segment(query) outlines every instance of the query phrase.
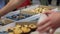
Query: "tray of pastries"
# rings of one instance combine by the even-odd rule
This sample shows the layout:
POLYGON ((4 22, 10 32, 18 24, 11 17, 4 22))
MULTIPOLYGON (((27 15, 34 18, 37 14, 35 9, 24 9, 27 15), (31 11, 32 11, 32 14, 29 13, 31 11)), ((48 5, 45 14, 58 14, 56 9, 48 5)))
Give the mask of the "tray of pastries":
MULTIPOLYGON (((9 25, 4 26, 3 28, 0 28, 0 32, 3 32, 3 33, 8 33, 8 34, 30 34, 32 32, 36 31, 37 25, 36 24, 37 22, 34 21, 34 22, 15 22, 15 24, 12 24, 12 26, 14 26, 14 27, 11 27, 9 25), (8 28, 7 26, 9 26, 8 28)), ((10 25, 11 25, 11 24, 10 25)))
MULTIPOLYGON (((16 22, 15 25, 12 24, 12 26, 15 26, 10 28, 10 26, 9 27, 5 26, 6 28, 5 30, 2 30, 3 28, 0 30, 0 34, 40 34, 38 31, 35 30, 37 29, 37 25, 36 24, 37 22, 34 21, 34 22, 16 22), (1 30, 2 30, 2 31, 1 30)), ((59 32, 60 30, 59 29, 54 34, 60 34, 60 32, 59 32)), ((43 33, 43 34, 46 34, 46 33, 43 33)))
MULTIPOLYGON (((36 32, 37 27, 36 23, 38 22, 34 21, 35 22, 16 22, 15 25, 11 25, 15 27, 8 28, 10 27, 8 27, 4 30, 1 32, 0 30, 0 33, 13 34, 40 34, 37 30, 36 32)), ((59 33, 60 29, 59 29, 53 34, 60 34, 60 31, 59 33)), ((46 34, 48 33, 44 33, 42 34, 46 34)))
POLYGON ((16 26, 12 28, 8 28, 7 31, 8 32, 10 33, 8 34, 12 33, 13 34, 30 34, 30 33, 35 31, 37 27, 36 24, 35 24, 31 22, 27 23, 29 22, 25 22, 21 23, 16 23, 16 26))
POLYGON ((39 5, 36 5, 29 7, 25 9, 23 9, 22 8, 21 13, 26 14, 30 14, 34 15, 35 14, 42 13, 42 12, 54 9, 54 7, 48 6, 39 5))

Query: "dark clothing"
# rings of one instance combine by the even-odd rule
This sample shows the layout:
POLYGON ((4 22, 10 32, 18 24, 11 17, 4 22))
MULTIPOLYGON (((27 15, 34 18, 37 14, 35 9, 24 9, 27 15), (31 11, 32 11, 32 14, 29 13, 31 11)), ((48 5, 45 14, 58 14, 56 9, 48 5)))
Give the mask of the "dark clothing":
POLYGON ((60 2, 60 0, 57 0, 57 6, 59 6, 60 2))
POLYGON ((4 7, 5 5, 5 0, 0 0, 0 9, 4 7))
POLYGON ((40 0, 42 6, 43 5, 48 5, 48 0, 40 0))
POLYGON ((48 0, 48 4, 51 5, 51 1, 53 0, 48 0))

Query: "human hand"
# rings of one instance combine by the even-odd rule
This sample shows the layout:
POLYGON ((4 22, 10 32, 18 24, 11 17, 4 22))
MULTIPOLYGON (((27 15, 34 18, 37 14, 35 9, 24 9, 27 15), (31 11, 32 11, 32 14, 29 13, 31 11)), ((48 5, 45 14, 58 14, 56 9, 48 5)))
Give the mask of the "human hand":
POLYGON ((49 33, 52 34, 54 33, 56 29, 60 27, 60 12, 54 12, 48 11, 50 12, 43 12, 49 16, 43 21, 39 24, 36 25, 38 25, 38 29, 36 29, 40 32, 45 32, 51 29, 52 29, 52 32, 49 33))

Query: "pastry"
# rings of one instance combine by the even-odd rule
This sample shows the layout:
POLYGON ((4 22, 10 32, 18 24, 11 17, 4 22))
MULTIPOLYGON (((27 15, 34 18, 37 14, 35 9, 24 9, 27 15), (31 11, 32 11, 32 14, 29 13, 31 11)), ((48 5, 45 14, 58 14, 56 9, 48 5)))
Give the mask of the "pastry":
POLYGON ((28 27, 28 25, 23 25, 23 27, 28 27))
POLYGON ((23 33, 25 33, 25 34, 30 32, 31 30, 32 29, 25 27, 20 28, 22 29, 23 33))
POLYGON ((32 24, 31 24, 28 26, 32 29, 35 29, 36 27, 36 25, 32 24))
POLYGON ((14 34, 21 34, 22 32, 22 30, 20 29, 16 29, 12 31, 14 31, 14 34))
POLYGON ((17 23, 16 28, 21 28, 22 26, 18 24, 17 23))
POLYGON ((37 27, 35 26, 37 25, 31 24, 30 23, 29 28, 31 28, 32 31, 35 31, 37 27))

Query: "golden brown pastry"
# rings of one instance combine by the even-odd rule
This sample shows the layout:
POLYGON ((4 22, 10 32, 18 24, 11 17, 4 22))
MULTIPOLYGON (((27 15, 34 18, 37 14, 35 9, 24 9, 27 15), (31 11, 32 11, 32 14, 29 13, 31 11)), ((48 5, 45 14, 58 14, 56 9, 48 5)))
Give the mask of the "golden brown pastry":
POLYGON ((28 26, 32 29, 38 28, 35 26, 37 25, 32 24, 31 24, 28 26))
POLYGON ((43 13, 41 12, 46 11, 52 9, 46 6, 39 7, 41 6, 38 7, 34 9, 33 8, 33 12, 38 13, 43 13))
POLYGON ((21 26, 22 25, 16 25, 13 30, 14 34, 21 34, 22 33, 21 26))
POLYGON ((23 27, 28 27, 28 25, 23 25, 23 27))
POLYGON ((20 29, 16 29, 12 31, 14 31, 14 34, 21 34, 22 32, 22 30, 20 29))
POLYGON ((22 26, 18 24, 17 23, 16 28, 21 28, 22 26))
POLYGON ((26 27, 23 27, 21 28, 24 33, 27 33, 31 31, 31 29, 26 27))

